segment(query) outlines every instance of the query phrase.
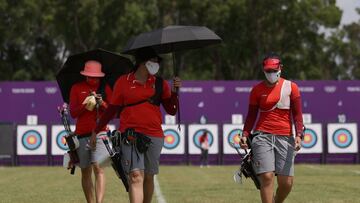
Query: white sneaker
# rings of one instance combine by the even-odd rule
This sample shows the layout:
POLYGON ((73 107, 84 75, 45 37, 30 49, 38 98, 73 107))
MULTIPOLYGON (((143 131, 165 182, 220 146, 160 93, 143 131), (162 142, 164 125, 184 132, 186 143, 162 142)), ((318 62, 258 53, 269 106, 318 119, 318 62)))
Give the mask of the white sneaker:
POLYGON ((200 165, 200 168, 203 168, 203 165, 200 165))

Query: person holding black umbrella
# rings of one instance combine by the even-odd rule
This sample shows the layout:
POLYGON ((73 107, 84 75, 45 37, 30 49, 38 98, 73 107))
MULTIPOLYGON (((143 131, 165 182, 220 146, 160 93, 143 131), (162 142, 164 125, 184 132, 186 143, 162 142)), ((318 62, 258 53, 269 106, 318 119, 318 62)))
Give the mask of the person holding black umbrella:
POLYGON ((253 167, 260 180, 260 192, 262 203, 269 203, 274 202, 279 203, 283 202, 290 192, 293 184, 294 168, 294 159, 297 151, 300 150, 304 131, 301 104, 301 96, 298 86, 293 82, 280 77, 283 65, 279 56, 272 52, 267 55, 263 60, 263 70, 266 80, 254 86, 250 94, 250 99, 248 112, 242 135, 240 146, 245 149, 249 147, 247 138, 251 140, 252 162, 253 167), (273 190, 275 174, 277 178, 278 187, 274 196, 273 190), (295 125, 295 136, 293 135, 292 126, 295 125), (256 121, 256 124, 253 135, 251 132, 256 121))
POLYGON ((81 178, 82 186, 86 199, 88 203, 94 202, 94 187, 92 179, 92 174, 94 171, 95 177, 95 195, 97 203, 103 201, 105 190, 105 179, 104 170, 100 165, 100 163, 107 159, 109 155, 104 144, 103 145, 102 137, 106 136, 107 127, 105 126, 99 130, 99 132, 96 137, 97 146, 96 150, 91 150, 89 146, 89 140, 93 129, 99 116, 107 107, 112 95, 112 91, 110 87, 103 82, 102 79, 105 75, 101 70, 102 66, 98 61, 90 60, 85 63, 84 70, 79 73, 86 77, 85 81, 79 82, 73 85, 70 92, 70 113, 72 117, 76 119, 76 126, 75 133, 78 137, 80 146, 77 150, 82 177, 81 178))
MULTIPOLYGON (((125 168, 129 176, 129 186, 130 184, 129 196, 130 202, 151 202, 154 189, 154 175, 159 173, 159 161, 164 139, 164 134, 161 126, 162 122, 160 107, 161 103, 168 114, 175 115, 178 107, 178 96, 176 91, 181 85, 181 80, 177 77, 173 78, 172 89, 166 80, 154 75, 159 71, 161 59, 151 47, 145 47, 137 50, 135 54, 135 70, 128 74, 120 77, 115 84, 113 97, 109 107, 101 118, 99 123, 93 133, 93 139, 100 129, 113 117, 116 112, 121 111, 119 130, 123 138, 121 146, 125 168)), ((91 146, 96 148, 97 144, 92 138, 91 146)))

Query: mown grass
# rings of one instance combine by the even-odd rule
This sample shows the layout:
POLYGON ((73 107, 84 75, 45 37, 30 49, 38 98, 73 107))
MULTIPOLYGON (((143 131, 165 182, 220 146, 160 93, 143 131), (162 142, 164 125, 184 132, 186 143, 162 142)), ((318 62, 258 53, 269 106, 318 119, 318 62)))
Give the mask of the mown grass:
MULTIPOLYGON (((168 203, 227 202, 260 202, 259 193, 251 181, 246 179, 242 185, 235 183, 232 178, 234 172, 239 166, 212 166, 209 168, 201 168, 194 166, 161 166, 158 178, 162 193, 168 203)), ((85 202, 80 183, 80 171, 76 171, 74 176, 68 174, 68 171, 60 167, 0 167, 0 202, 14 202, 18 203, 27 202, 35 202, 39 203, 46 202, 85 202)), ((286 202, 329 203, 353 203, 360 202, 360 165, 296 165, 295 170, 295 181, 293 189, 286 202)), ((107 179, 106 186, 105 202, 128 202, 128 197, 122 185, 115 175, 111 168, 106 168, 107 179)), ((155 194, 152 202, 157 202, 155 194)))

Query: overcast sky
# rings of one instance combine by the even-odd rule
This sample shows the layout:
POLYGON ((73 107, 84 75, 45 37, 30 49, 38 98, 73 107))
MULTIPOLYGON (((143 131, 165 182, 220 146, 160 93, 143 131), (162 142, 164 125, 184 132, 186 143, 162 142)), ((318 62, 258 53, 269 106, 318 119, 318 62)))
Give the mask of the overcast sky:
POLYGON ((336 3, 343 11, 343 15, 341 20, 341 24, 347 24, 351 23, 360 19, 360 15, 356 12, 355 8, 360 8, 360 0, 337 0, 336 3))

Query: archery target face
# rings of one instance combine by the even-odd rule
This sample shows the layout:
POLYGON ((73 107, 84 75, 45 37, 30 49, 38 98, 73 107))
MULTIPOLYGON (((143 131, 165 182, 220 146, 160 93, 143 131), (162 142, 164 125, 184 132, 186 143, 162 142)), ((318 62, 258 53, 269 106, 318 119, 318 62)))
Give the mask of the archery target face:
POLYGON ((39 126, 33 126, 19 125, 17 128, 17 154, 20 155, 45 155, 46 153, 46 127, 45 125, 39 126))
POLYGON ((41 134, 38 131, 34 130, 27 130, 23 135, 21 141, 23 146, 28 150, 35 150, 39 148, 41 146, 42 140, 41 134))
POLYGON ((174 124, 170 125, 162 125, 162 128, 164 132, 164 143, 163 148, 161 153, 164 154, 183 154, 185 153, 184 140, 184 133, 185 127, 184 125, 180 125, 181 131, 178 130, 178 125, 174 124))
POLYGON ((243 124, 224 124, 223 127, 223 148, 224 154, 237 154, 236 148, 240 150, 240 153, 244 153, 244 149, 240 149, 240 138, 242 134, 243 124))
POLYGON ((304 134, 304 138, 302 142, 302 147, 307 148, 307 149, 311 148, 316 145, 317 141, 317 135, 315 131, 311 129, 306 129, 304 134))
POLYGON ((329 153, 357 153, 358 151, 357 128, 357 124, 355 123, 339 123, 337 124, 328 124, 328 149, 329 153))
POLYGON ((218 126, 215 124, 203 124, 205 125, 197 124, 192 124, 194 125, 189 125, 189 153, 192 154, 199 154, 201 153, 200 144, 200 138, 204 132, 205 131, 206 131, 208 135, 209 149, 209 154, 217 154, 218 152, 218 126))
POLYGON ((332 138, 335 145, 336 146, 340 148, 346 148, 350 146, 353 140, 353 137, 352 133, 348 130, 343 128, 339 128, 341 129, 338 129, 333 133, 332 138))
MULTIPOLYGON (((67 134, 66 130, 65 130, 63 125, 53 125, 51 128, 51 154, 54 155, 63 155, 64 153, 68 151, 68 146, 64 143, 66 143, 64 136, 68 135, 67 134)), ((75 126, 71 124, 70 129, 75 129, 75 126)))
POLYGON ((234 146, 232 147, 239 149, 240 149, 240 137, 242 133, 242 130, 238 129, 236 129, 232 130, 228 135, 228 139, 227 140, 229 144, 233 144, 234 146))
POLYGON ((58 147, 63 150, 66 151, 69 149, 66 144, 65 136, 67 135, 67 132, 64 130, 59 133, 58 134, 56 138, 56 142, 57 146, 58 147))
POLYGON ((323 142, 322 129, 322 125, 318 123, 313 123, 315 124, 305 124, 306 129, 304 133, 304 138, 302 142, 302 147, 298 153, 309 153, 307 154, 314 153, 322 153, 323 151, 323 142))
POLYGON ((175 148, 179 145, 180 141, 180 137, 177 131, 170 129, 168 129, 164 131, 164 136, 165 134, 164 141, 164 148, 169 149, 171 149, 170 150, 175 148))

